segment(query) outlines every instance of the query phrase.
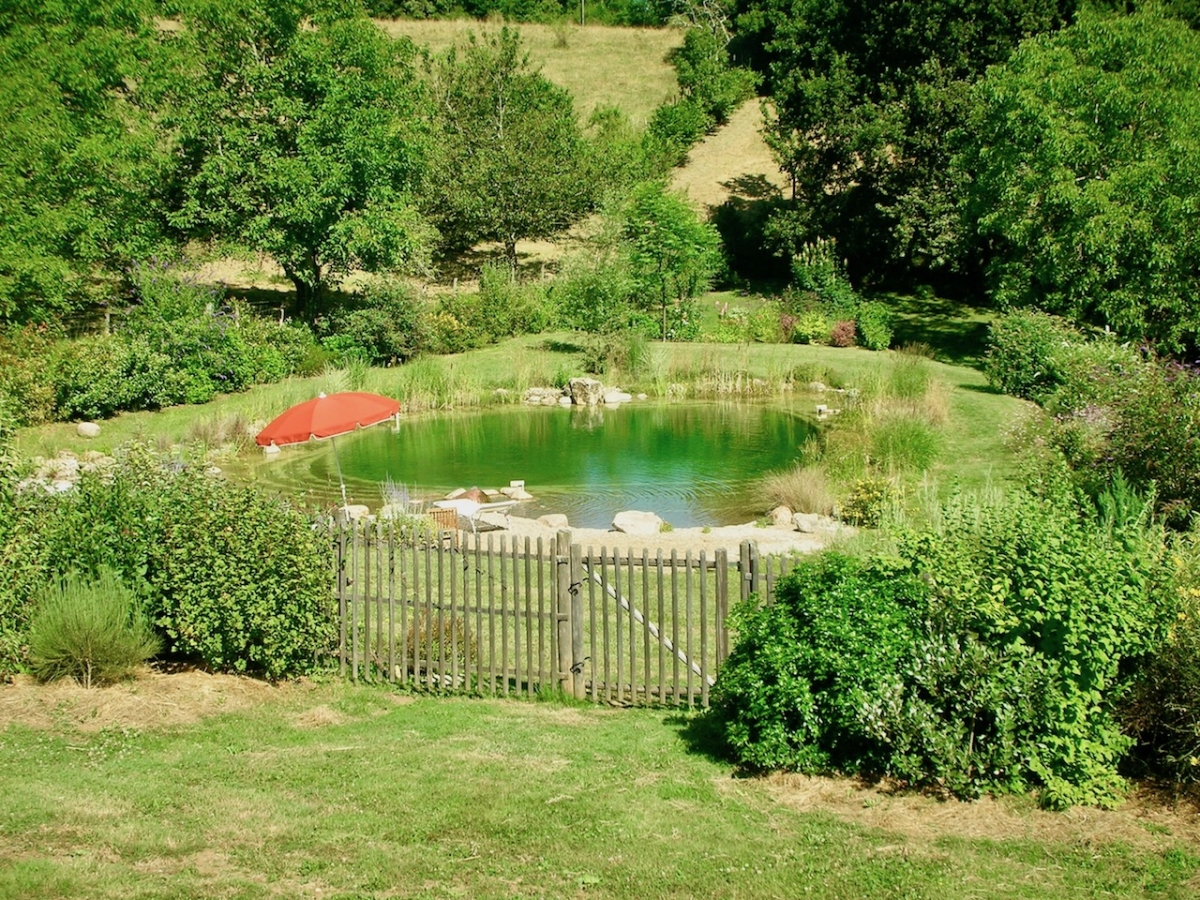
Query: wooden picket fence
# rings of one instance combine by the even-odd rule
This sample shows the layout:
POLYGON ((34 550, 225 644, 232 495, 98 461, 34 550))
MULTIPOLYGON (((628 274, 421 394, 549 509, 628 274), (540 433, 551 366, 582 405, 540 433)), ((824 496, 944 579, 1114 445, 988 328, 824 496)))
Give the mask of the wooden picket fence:
POLYGON ((393 681, 423 690, 504 696, 552 691, 616 705, 707 705, 718 668, 729 652, 728 610, 731 599, 747 599, 752 593, 771 603, 776 582, 792 568, 791 559, 760 557, 753 542, 743 543, 735 560, 725 551, 652 552, 624 547, 582 548, 565 530, 548 539, 519 538, 502 531, 476 535, 406 528, 388 522, 341 526, 335 533, 340 669, 349 678, 393 681))

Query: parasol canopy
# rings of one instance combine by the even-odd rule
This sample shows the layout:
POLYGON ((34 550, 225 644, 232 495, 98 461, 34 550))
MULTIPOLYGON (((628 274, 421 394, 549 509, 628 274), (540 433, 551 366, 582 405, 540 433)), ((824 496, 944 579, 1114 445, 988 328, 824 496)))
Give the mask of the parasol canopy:
POLYGON ((334 438, 388 420, 399 413, 400 405, 396 400, 368 392, 341 392, 328 395, 322 393, 311 400, 295 405, 278 416, 256 436, 256 443, 264 447, 303 443, 312 440, 329 439, 333 447, 334 459, 341 489, 343 510, 347 508, 346 491, 334 438))
POLYGON ((367 427, 390 419, 399 412, 400 405, 396 400, 368 392, 342 392, 328 395, 322 393, 317 397, 291 407, 266 426, 256 437, 256 443, 261 446, 275 445, 280 446, 336 437, 350 433, 360 427, 367 427))

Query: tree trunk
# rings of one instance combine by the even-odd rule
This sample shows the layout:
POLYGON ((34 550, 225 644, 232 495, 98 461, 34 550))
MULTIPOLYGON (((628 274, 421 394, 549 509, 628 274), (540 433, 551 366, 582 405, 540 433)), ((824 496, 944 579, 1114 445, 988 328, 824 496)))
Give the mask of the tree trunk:
POLYGON ((515 279, 517 275, 518 267, 517 240, 515 237, 504 238, 504 248, 507 262, 509 266, 511 275, 515 279))
POLYGON ((295 288, 296 304, 296 311, 299 317, 310 322, 315 311, 316 302, 322 291, 323 286, 321 265, 314 259, 310 257, 309 264, 300 269, 294 267, 286 263, 282 264, 286 277, 291 280, 295 288))

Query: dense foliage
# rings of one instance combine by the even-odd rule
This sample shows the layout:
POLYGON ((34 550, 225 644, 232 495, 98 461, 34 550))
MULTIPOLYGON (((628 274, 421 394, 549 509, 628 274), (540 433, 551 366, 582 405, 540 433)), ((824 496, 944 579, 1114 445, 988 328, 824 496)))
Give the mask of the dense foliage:
POLYGON ((433 236, 414 200, 425 171, 425 101, 414 64, 415 50, 409 41, 388 39, 364 14, 347 14, 345 5, 330 10, 304 0, 264 3, 259 0, 198 0, 184 5, 181 31, 168 45, 173 51, 157 100, 177 141, 179 199, 170 218, 184 232, 222 239, 271 254, 295 285, 302 309, 321 291, 330 277, 358 269, 420 268, 428 259, 433 236))
POLYGON ((767 138, 781 166, 792 179, 796 203, 777 214, 795 220, 791 228, 801 240, 834 236, 857 274, 879 273, 898 266, 930 271, 958 264, 961 238, 949 163, 952 145, 945 137, 965 120, 970 85, 992 64, 1003 61, 1023 38, 1062 26, 1073 16, 1075 0, 939 0, 919 3, 908 0, 829 2, 825 0, 743 0, 737 5, 738 51, 765 71, 772 102, 767 138))
POLYGON ((195 467, 180 467, 137 445, 124 451, 113 466, 83 465, 76 489, 62 493, 15 489, 17 468, 7 468, 0 502, 0 559, 7 573, 0 590, 0 672, 19 671, 28 664, 31 619, 43 586, 73 570, 86 578, 110 567, 138 597, 141 608, 163 638, 165 652, 196 658, 215 669, 252 672, 275 678, 308 671, 321 662, 315 654, 327 647, 333 625, 329 605, 330 541, 306 515, 277 499, 206 476, 195 467))
POLYGON ((156 195, 168 168, 153 122, 141 106, 142 78, 150 59, 153 33, 139 0, 64 0, 8 4, 0 12, 0 199, 0 321, 46 321, 110 289, 95 273, 109 274, 162 246, 161 218, 155 215, 156 195))
POLYGON ((1132 666, 1160 645, 1173 609, 1163 533, 1147 523, 1145 504, 1076 505, 1067 492, 1048 497, 1025 493, 994 502, 958 502, 944 509, 940 524, 903 537, 897 557, 856 560, 831 554, 803 564, 779 587, 773 606, 746 605, 736 612, 737 644, 715 687, 714 711, 734 755, 743 766, 888 775, 916 784, 938 784, 959 795, 1040 788, 1045 804, 1112 803, 1122 791, 1117 766, 1131 745, 1118 726, 1117 702, 1131 682, 1132 666))
POLYGON ((125 410, 155 409, 170 405, 208 402, 218 393, 242 391, 254 384, 272 382, 304 370, 316 345, 307 328, 257 316, 244 304, 228 300, 220 291, 182 279, 161 268, 145 266, 131 273, 137 303, 117 321, 113 332, 68 340, 46 329, 28 327, 0 338, 0 405, 20 424, 39 424, 45 421, 100 418, 125 410))
POLYGON ((1200 146, 1200 34, 1152 9, 1129 17, 1084 15, 1070 28, 1023 43, 1006 64, 993 69, 978 85, 961 167, 970 177, 968 213, 986 242, 994 299, 1000 306, 1033 305, 1082 323, 1109 326, 1124 337, 1157 342, 1170 353, 1196 345, 1200 322, 1194 300, 1199 288, 1200 254, 1193 201, 1200 188, 1194 163, 1200 146))

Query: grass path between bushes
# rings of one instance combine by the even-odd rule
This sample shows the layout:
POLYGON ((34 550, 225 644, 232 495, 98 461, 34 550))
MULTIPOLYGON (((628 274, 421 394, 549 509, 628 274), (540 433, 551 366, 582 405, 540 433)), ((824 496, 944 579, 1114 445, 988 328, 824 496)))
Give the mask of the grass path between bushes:
POLYGON ((1189 835, 1171 825, 1118 812, 1043 813, 1021 798, 972 804, 893 796, 826 779, 743 779, 688 744, 688 719, 660 711, 407 696, 382 688, 336 684, 283 685, 253 707, 170 728, 103 725, 104 719, 77 720, 64 708, 41 727, 9 721, 0 735, 0 896, 17 898, 448 898, 588 897, 603 898, 987 898, 1194 897, 1200 884, 1200 861, 1189 835), (815 795, 830 788, 846 801, 830 804, 815 795))
MULTIPOLYGON (((566 333, 517 337, 493 346, 453 356, 425 358, 403 366, 367 370, 362 388, 399 398, 406 408, 467 408, 499 402, 518 402, 524 389, 582 373, 580 336, 566 333), (508 395, 496 395, 497 387, 508 389, 508 395)), ((136 438, 168 447, 186 440, 220 444, 230 432, 253 433, 289 406, 315 396, 318 391, 346 389, 328 377, 316 376, 256 387, 242 394, 225 395, 205 405, 175 407, 155 412, 125 413, 101 423, 101 435, 93 440, 79 437, 72 422, 22 429, 17 436, 17 449, 24 455, 52 456, 64 450, 80 453, 90 449, 107 452, 136 438)), ((849 387, 864 383, 891 365, 894 354, 828 347, 774 344, 733 345, 670 343, 650 345, 651 362, 638 376, 605 375, 604 381, 654 396, 672 382, 687 384, 739 372, 774 382, 793 370, 827 379, 831 385, 849 387)), ((1018 463, 1004 440, 1005 429, 1020 415, 1025 403, 990 390, 982 373, 971 367, 928 361, 929 372, 949 389, 950 418, 944 429, 940 461, 929 475, 941 489, 979 487, 1011 477, 1018 463)), ((812 402, 839 406, 838 395, 816 396, 812 402)))

